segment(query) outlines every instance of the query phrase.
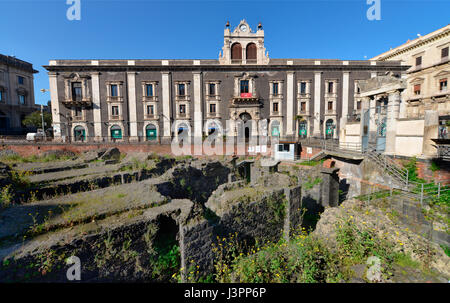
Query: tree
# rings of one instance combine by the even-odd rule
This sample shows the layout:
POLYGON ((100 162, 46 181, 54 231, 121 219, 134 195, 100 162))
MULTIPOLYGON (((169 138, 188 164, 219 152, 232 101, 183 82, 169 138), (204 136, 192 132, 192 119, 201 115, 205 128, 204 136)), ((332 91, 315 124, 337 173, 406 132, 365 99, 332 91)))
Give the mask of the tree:
MULTIPOLYGON (((24 126, 31 127, 42 128, 42 122, 41 113, 39 110, 28 115, 24 118, 22 122, 24 126)), ((44 120, 46 128, 47 128, 51 127, 52 123, 52 116, 49 112, 45 112, 43 113, 44 117, 44 120)))

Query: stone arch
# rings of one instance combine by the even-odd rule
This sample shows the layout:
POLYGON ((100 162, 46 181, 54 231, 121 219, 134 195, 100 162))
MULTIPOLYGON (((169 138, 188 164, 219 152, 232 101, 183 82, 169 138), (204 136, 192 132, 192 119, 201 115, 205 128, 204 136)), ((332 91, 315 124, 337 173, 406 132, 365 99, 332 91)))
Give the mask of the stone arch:
POLYGON ((152 141, 157 139, 159 135, 159 130, 158 123, 152 122, 148 122, 144 124, 143 130, 144 136, 146 141, 152 141), (153 137, 153 132, 155 133, 153 137), (155 131, 152 131, 153 130, 155 131))
POLYGON ((208 135, 212 134, 211 130, 214 129, 215 129, 214 133, 220 136, 224 134, 222 123, 217 119, 211 119, 206 121, 204 128, 204 132, 207 136, 208 135))
POLYGON ((75 142, 85 142, 89 136, 88 133, 88 129, 86 125, 85 124, 77 123, 72 126, 72 134, 75 142))
POLYGON ((109 134, 108 132, 111 141, 119 141, 123 140, 124 136, 124 128, 122 124, 112 124, 109 128, 109 134))
POLYGON ((246 59, 249 60, 256 60, 257 58, 257 48, 256 44, 252 42, 252 43, 247 44, 246 49, 246 59))
POLYGON ((237 43, 233 43, 231 47, 231 59, 234 60, 242 60, 242 47, 240 43, 236 42, 237 43))
POLYGON ((190 136, 191 132, 191 127, 189 122, 182 120, 181 121, 177 121, 173 130, 175 138, 176 137, 180 137, 180 136, 184 129, 184 132, 183 135, 187 137, 190 136), (181 130, 182 128, 183 130, 181 130))

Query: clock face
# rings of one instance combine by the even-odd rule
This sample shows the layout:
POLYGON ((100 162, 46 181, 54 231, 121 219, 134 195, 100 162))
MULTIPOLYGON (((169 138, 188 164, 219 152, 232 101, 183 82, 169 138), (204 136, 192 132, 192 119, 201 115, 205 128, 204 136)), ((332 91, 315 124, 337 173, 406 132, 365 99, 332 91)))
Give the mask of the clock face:
POLYGON ((244 32, 247 30, 247 26, 244 24, 243 23, 240 27, 240 30, 244 32))

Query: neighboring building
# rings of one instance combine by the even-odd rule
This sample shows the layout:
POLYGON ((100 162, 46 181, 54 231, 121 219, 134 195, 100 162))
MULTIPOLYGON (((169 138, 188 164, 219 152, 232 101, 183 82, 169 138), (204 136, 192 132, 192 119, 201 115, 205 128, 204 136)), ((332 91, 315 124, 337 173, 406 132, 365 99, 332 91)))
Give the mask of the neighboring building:
POLYGON ((38 73, 33 68, 32 64, 18 59, 14 57, 8 56, 0 55, 0 135, 21 135, 26 133, 28 129, 22 125, 22 121, 25 116, 35 111, 34 86, 34 73, 38 73))
MULTIPOLYGON (((238 119, 256 121, 268 119, 268 135, 287 140, 296 140, 309 137, 338 138, 339 131, 347 122, 347 117, 360 112, 357 82, 390 72, 400 76, 407 68, 398 62, 352 61, 312 59, 271 59, 264 46, 264 31, 260 23, 255 33, 243 19, 233 31, 227 23, 224 33, 224 45, 218 60, 51 60, 46 68, 49 73, 54 133, 55 140, 86 141, 145 141, 168 142, 182 130, 188 130, 190 135, 201 137, 215 130, 223 134, 238 135, 235 124, 238 119), (232 120, 232 124, 227 129, 225 120, 232 120)), ((246 129, 242 136, 258 136, 258 128, 246 129)))
POLYGON ((439 137, 446 137, 447 133, 447 125, 450 125, 450 91, 448 88, 448 82, 450 78, 450 58, 449 54, 450 40, 450 25, 446 26, 429 34, 417 38, 377 56, 371 59, 378 61, 400 60, 406 65, 410 66, 406 74, 406 89, 402 94, 402 98, 406 103, 406 107, 404 112, 400 114, 400 118, 415 119, 413 118, 423 119, 427 110, 438 111, 440 125, 439 132, 439 137))

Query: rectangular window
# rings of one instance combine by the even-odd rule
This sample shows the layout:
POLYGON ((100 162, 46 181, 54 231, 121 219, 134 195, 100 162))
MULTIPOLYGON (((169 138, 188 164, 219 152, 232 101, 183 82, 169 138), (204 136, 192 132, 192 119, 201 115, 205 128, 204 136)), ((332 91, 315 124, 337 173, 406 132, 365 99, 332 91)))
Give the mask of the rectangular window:
POLYGON ((154 115, 154 105, 147 105, 147 115, 154 115))
POLYGON ((20 76, 18 76, 18 84, 23 85, 24 83, 24 77, 20 76))
POLYGON ((301 104, 301 112, 306 112, 306 102, 301 102, 300 106, 301 104))
POLYGON ((418 57, 416 57, 416 66, 421 66, 422 62, 422 57, 420 56, 418 57))
POLYGON ((278 83, 273 83, 273 95, 276 96, 278 95, 278 83))
POLYGON ((112 116, 119 116, 119 107, 117 106, 112 106, 112 111, 111 109, 112 116))
POLYGON ((211 96, 215 96, 216 94, 216 85, 214 83, 210 83, 209 86, 209 95, 211 96))
POLYGON ((445 58, 449 56, 449 47, 445 47, 447 48, 443 48, 441 51, 441 58, 445 58))
POLYGON ((1 102, 5 101, 3 100, 4 98, 3 92, 1 90, 0 92, 0 102, 1 102))
POLYGON ((181 114, 185 114, 186 112, 186 105, 183 105, 183 104, 179 106, 179 113, 181 114))
POLYGON ((306 94, 306 82, 301 82, 300 85, 300 93, 302 94, 306 94))
POLYGON ((441 93, 442 92, 447 91, 448 84, 447 79, 448 78, 443 78, 445 79, 440 79, 439 85, 441 93))
POLYGON ((331 93, 329 94, 333 93, 333 85, 334 83, 332 82, 328 82, 328 93, 331 93))
POLYGON ((179 96, 184 96, 186 95, 185 88, 185 84, 178 84, 178 90, 179 96))
POLYGON ((111 96, 114 97, 118 96, 118 89, 117 85, 111 85, 111 96))
POLYGON ((420 95, 421 91, 421 86, 420 84, 416 84, 415 86, 414 84, 414 94, 416 95, 420 95))
POLYGON ((147 84, 146 87, 146 96, 148 97, 152 97, 153 95, 153 85, 151 84, 147 84))
POLYGON ((249 93, 249 81, 247 80, 241 80, 240 83, 240 90, 241 94, 244 93, 249 93))
POLYGON ((25 105, 26 101, 25 99, 25 95, 19 95, 19 104, 21 105, 25 105))
POLYGON ((360 87, 358 85, 356 90, 357 94, 359 94, 361 91, 360 87))
POLYGON ((74 114, 75 117, 81 117, 82 115, 82 108, 80 107, 75 107, 74 114))
POLYGON ((210 104, 210 113, 215 113, 216 111, 216 104, 210 104))
POLYGON ((276 102, 274 103, 273 104, 273 112, 278 112, 278 103, 276 102))
POLYGON ((329 101, 331 102, 328 102, 328 110, 331 111, 333 110, 333 102, 329 101))
POLYGON ((81 82, 73 82, 72 85, 72 100, 77 101, 81 101, 82 99, 82 95, 81 82))
POLYGON ((360 110, 361 108, 361 101, 357 101, 357 109, 360 110))

